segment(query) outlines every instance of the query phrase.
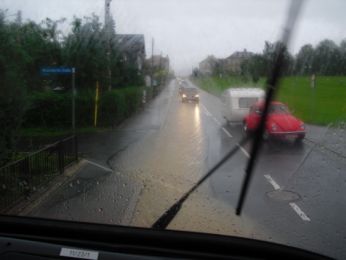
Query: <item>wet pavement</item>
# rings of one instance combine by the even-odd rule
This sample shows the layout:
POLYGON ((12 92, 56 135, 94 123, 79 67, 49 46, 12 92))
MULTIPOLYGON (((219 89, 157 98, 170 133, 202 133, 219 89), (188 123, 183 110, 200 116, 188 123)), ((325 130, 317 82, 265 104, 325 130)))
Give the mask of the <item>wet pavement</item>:
MULTIPOLYGON (((114 130, 80 138, 80 150, 88 162, 74 176, 71 181, 51 194, 50 198, 29 214, 34 216, 101 223, 150 227, 158 217, 162 214, 231 148, 237 145, 243 134, 239 125, 227 126, 221 115, 221 103, 218 98, 202 91, 200 93, 200 103, 181 103, 178 93, 177 83, 173 80, 163 92, 142 111, 114 130)), ((241 217, 235 215, 235 209, 249 154, 251 144, 245 145, 187 200, 180 212, 168 228, 172 229, 214 233, 248 237, 282 243, 304 248, 342 259, 346 257, 344 245, 346 241, 346 196, 344 196, 346 188, 345 137, 344 126, 332 126, 325 127, 307 126, 307 138, 300 146, 291 142, 270 142, 263 145, 241 217)))

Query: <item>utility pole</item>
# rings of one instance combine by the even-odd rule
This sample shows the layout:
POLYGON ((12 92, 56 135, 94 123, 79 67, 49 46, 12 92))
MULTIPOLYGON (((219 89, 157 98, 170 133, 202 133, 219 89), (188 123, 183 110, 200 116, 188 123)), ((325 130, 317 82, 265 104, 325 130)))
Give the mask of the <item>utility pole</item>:
POLYGON ((106 39, 107 57, 108 83, 108 90, 110 90, 112 89, 111 80, 112 82, 111 63, 111 29, 110 8, 110 4, 112 0, 105 0, 105 27, 106 39))
POLYGON ((151 65, 151 86, 153 92, 153 82, 154 66, 154 40, 152 37, 152 50, 151 65))
POLYGON ((161 88, 162 80, 162 52, 160 53, 159 68, 159 78, 160 80, 159 79, 160 85, 161 88))

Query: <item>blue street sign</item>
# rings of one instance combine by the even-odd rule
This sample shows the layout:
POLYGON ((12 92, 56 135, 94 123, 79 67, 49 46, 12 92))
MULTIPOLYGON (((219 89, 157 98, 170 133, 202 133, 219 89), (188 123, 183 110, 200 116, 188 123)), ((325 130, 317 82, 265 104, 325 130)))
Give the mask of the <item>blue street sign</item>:
POLYGON ((71 74, 75 72, 75 68, 69 67, 42 67, 40 70, 40 71, 42 75, 57 74, 71 74))

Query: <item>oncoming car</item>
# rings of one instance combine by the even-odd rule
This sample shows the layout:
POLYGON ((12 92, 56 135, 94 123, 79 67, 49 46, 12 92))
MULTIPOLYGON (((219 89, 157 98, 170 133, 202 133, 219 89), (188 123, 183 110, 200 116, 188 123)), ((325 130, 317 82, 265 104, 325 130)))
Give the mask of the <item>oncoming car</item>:
POLYGON ((181 94, 181 98, 182 102, 190 101, 199 102, 199 94, 197 89, 196 88, 186 87, 184 89, 183 87, 181 94))
MULTIPOLYGON (((288 107, 284 104, 280 102, 274 101, 270 103, 268 117, 266 122, 264 135, 263 137, 265 140, 270 138, 287 139, 293 139, 297 141, 301 141, 305 136, 305 127, 304 122, 297 118, 292 115, 289 111, 288 107)), ((252 106, 251 106, 249 114, 244 118, 243 125, 243 130, 247 133, 255 131, 258 126, 260 122, 264 106, 264 102, 258 102, 252 106)))

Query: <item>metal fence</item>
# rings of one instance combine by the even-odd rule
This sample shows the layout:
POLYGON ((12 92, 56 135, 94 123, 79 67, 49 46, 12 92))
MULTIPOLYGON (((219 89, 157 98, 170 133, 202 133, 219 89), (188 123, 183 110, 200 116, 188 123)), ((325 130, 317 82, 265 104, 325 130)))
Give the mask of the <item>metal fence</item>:
POLYGON ((50 145, 49 145, 42 149, 29 155, 22 159, 0 168, 0 212, 4 212, 11 207, 34 192, 43 189, 52 180, 60 174, 62 174, 67 166, 78 160, 78 153, 77 140, 75 136, 72 136, 50 145))

